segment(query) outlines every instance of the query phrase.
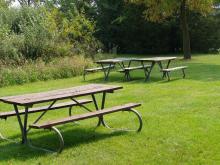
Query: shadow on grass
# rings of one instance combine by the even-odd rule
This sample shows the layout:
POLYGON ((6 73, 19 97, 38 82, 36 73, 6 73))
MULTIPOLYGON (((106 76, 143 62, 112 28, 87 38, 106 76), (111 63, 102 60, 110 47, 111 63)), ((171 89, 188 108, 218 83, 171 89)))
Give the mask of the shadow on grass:
POLYGON ((184 79, 180 77, 176 77, 172 78, 171 76, 170 80, 167 80, 167 78, 164 78, 163 81, 160 81, 161 84, 172 83, 170 82, 180 81, 184 79))
POLYGON ((113 83, 140 83, 147 84, 157 82, 162 80, 162 74, 156 77, 152 76, 151 76, 150 80, 146 81, 145 80, 145 76, 140 73, 142 72, 134 72, 136 73, 131 73, 131 80, 129 81, 125 79, 123 75, 115 73, 113 73, 110 75, 108 80, 106 81, 105 81, 103 76, 99 76, 99 77, 96 76, 95 78, 90 76, 89 78, 88 78, 84 81, 82 82, 93 83, 106 83, 104 84, 113 83))
POLYGON ((194 80, 206 82, 211 81, 219 81, 220 79, 220 65, 211 64, 195 63, 190 63, 189 67, 186 71, 186 75, 187 73, 188 75, 186 78, 190 80, 194 80))
MULTIPOLYGON (((118 131, 116 132, 109 131, 106 133, 95 131, 95 129, 75 128, 68 126, 67 127, 63 126, 58 128, 61 132, 63 136, 65 144, 64 149, 64 150, 70 148, 74 149, 74 147, 76 147, 80 145, 86 145, 90 143, 102 140, 116 136, 118 136, 122 135, 127 132, 118 131)), ((3 161, 9 161, 13 159, 13 160, 24 161, 28 159, 33 159, 33 158, 45 156, 52 153, 45 152, 40 150, 36 150, 31 148, 30 147, 25 145, 17 144, 10 142, 3 142, 1 143, 0 144, 0 162, 3 161)), ((29 136, 32 141, 34 145, 39 145, 48 149, 52 149, 55 150, 58 146, 57 147, 58 141, 58 139, 55 134, 51 133, 47 133, 51 131, 45 131, 41 130, 39 131, 35 131, 31 132, 29 136)))

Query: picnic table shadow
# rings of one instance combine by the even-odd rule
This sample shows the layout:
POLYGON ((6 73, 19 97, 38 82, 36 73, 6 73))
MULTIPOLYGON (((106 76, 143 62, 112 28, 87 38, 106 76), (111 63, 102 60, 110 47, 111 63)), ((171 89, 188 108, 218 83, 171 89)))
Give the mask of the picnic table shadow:
POLYGON ((125 80, 125 79, 122 75, 118 74, 112 74, 109 78, 108 80, 104 80, 103 76, 101 76, 94 78, 89 78, 84 81, 83 79, 82 82, 93 83, 107 83, 105 84, 112 83, 143 83, 147 84, 156 82, 161 81, 162 77, 161 76, 157 77, 159 76, 152 76, 149 81, 145 81, 145 79, 144 75, 139 74, 137 75, 132 75, 131 80, 125 80))
MULTIPOLYGON (((87 128, 89 129, 81 128, 73 128, 69 129, 69 128, 65 129, 64 126, 60 126, 62 127, 59 127, 62 132, 63 137, 65 142, 64 150, 70 148, 74 149, 74 147, 81 145, 85 145, 91 143, 109 138, 122 135, 126 133, 125 131, 108 131, 108 133, 102 133, 95 131, 95 128, 87 128)), ((21 145, 20 143, 16 144, 12 142, 3 142, 6 144, 1 144, 1 140, 0 143, 0 162, 3 161, 9 161, 12 159, 23 161, 34 158, 39 157, 46 156, 51 153, 39 150, 33 149, 26 145, 21 145)), ((39 137, 33 138, 31 138, 31 140, 34 145, 38 145, 42 146, 40 142, 44 142, 44 147, 46 142, 48 144, 47 148, 50 149, 55 149, 53 143, 54 142, 56 143, 58 140, 56 136, 56 135, 50 133, 50 134, 43 135, 39 137)), ((34 131, 30 132, 30 136, 33 136, 39 133, 34 131)), ((9 138, 17 138, 21 135, 16 135, 12 137, 9 138)), ((55 153, 57 156, 60 156, 55 153)))

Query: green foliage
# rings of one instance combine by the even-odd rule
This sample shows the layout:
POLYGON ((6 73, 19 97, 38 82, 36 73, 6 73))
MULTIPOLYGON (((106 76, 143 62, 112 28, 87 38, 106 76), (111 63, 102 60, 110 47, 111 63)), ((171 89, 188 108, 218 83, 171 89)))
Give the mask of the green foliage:
POLYGON ((70 18, 65 17, 62 11, 54 7, 50 8, 42 7, 23 7, 18 9, 8 8, 1 8, 0 17, 0 59, 4 60, 9 59, 14 59, 16 62, 20 59, 28 59, 35 60, 41 58, 45 61, 50 62, 51 58, 58 57, 69 56, 79 54, 84 54, 88 56, 93 56, 96 52, 100 45, 93 35, 95 31, 95 23, 89 20, 82 14, 77 14, 70 18))
MULTIPOLYGON (((23 64, 27 58, 33 60, 40 58, 46 62, 50 62, 52 58, 70 56, 78 54, 82 54, 93 58, 99 48, 104 44, 106 52, 116 46, 119 53, 151 53, 176 53, 182 50, 181 46, 182 42, 180 36, 181 32, 179 28, 179 7, 180 1, 173 0, 169 1, 139 1, 139 3, 129 3, 123 0, 65 0, 49 0, 39 4, 31 5, 32 7, 23 6, 17 9, 7 7, 9 1, 0 0, 0 60, 8 60, 13 59, 15 64, 23 64), (155 7, 159 8, 154 13, 155 20, 160 19, 165 21, 158 24, 146 21, 142 13, 152 11, 155 7), (160 5, 152 7, 155 3, 160 5), (97 37, 101 42, 97 42, 97 37), (147 5, 151 5, 150 9, 147 5)), ((193 3, 196 1, 186 1, 189 8, 195 12, 190 12, 190 17, 189 21, 191 38, 191 47, 194 52, 208 52, 209 49, 218 49, 220 37, 219 30, 219 14, 208 14, 206 18, 196 13, 199 12, 204 14, 210 11, 210 8, 204 8, 212 1, 198 1, 199 4, 193 3)))
POLYGON ((97 42, 93 35, 95 31, 95 29, 94 24, 93 24, 83 15, 78 15, 71 21, 66 20, 68 19, 63 19, 62 21, 63 29, 61 35, 61 36, 63 39, 68 38, 69 40, 73 45, 73 53, 80 54, 84 54, 88 55, 88 52, 92 55, 96 54, 97 50, 97 48, 101 46, 99 42, 97 42))
POLYGON ((116 45, 120 53, 153 53, 170 52, 170 46, 169 46, 171 38, 169 37, 170 33, 169 25, 165 24, 156 25, 145 20, 142 14, 145 8, 140 5, 125 3, 125 0, 115 0, 111 1, 105 0, 96 0, 97 6, 97 14, 95 18, 97 22, 97 29, 96 35, 102 42, 105 46, 106 50, 110 50, 116 45))
MULTIPOLYGON (((143 12, 147 9, 145 5, 140 4, 136 3, 127 3, 123 0, 113 1, 104 0, 96 1, 97 5, 96 11, 97 15, 96 15, 95 19, 97 23, 97 29, 96 35, 99 39, 105 46, 106 51, 112 48, 112 45, 117 45, 118 51, 121 53, 134 53, 145 54, 168 53, 178 53, 182 52, 181 30, 179 24, 180 24, 179 17, 179 13, 175 12, 172 17, 168 18, 162 22, 158 23, 155 23, 145 19, 143 12)), ((213 12, 205 17, 201 15, 196 12, 190 12, 189 26, 192 39, 191 42, 192 52, 208 52, 210 48, 218 49, 219 45, 220 35, 218 31, 219 23, 219 16, 217 11, 213 10, 213 12)))
POLYGON ((212 12, 210 11, 212 11, 216 1, 214 0, 156 0, 158 1, 152 0, 144 0, 146 1, 140 0, 131 0, 129 1, 133 2, 146 6, 146 8, 143 13, 146 18, 147 19, 154 22, 161 22, 165 20, 174 16, 178 15, 180 20, 180 25, 182 33, 182 42, 183 46, 182 46, 184 54, 184 59, 190 59, 191 57, 190 33, 188 23, 188 16, 190 11, 197 12, 203 15, 205 15, 212 12))
POLYGON ((193 11, 200 13, 204 15, 211 12, 213 8, 213 6, 216 1, 214 0, 157 0, 159 1, 151 0, 145 0, 147 1, 139 0, 129 0, 132 2, 144 5, 146 6, 146 10, 144 12, 145 17, 148 19, 152 21, 163 21, 163 20, 176 14, 177 12, 180 13, 180 9, 183 2, 187 3, 186 4, 186 9, 190 9, 188 10, 193 11))
POLYGON ((8 61, 6 60, 12 59, 16 61, 17 62, 23 58, 23 54, 22 56, 21 52, 24 48, 24 41, 25 39, 23 35, 18 35, 13 33, 13 34, 8 35, 4 35, 4 36, 0 42, 0 55, 1 53, 0 59, 8 61))
POLYGON ((216 53, 217 51, 220 47, 220 15, 218 12, 214 12, 216 13, 207 17, 202 17, 197 14, 193 13, 190 15, 192 15, 190 21, 189 21, 191 29, 191 45, 193 50, 197 50, 199 52, 212 52, 216 53))

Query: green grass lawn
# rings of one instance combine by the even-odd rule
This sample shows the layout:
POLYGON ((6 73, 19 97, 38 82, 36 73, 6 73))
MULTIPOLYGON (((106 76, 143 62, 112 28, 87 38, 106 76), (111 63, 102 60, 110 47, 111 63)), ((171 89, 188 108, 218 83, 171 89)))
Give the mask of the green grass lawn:
MULTIPOLYGON (((106 107, 117 105, 130 102, 139 102, 143 105, 136 109, 142 114, 143 120, 143 128, 140 133, 130 132, 114 132, 102 127, 94 129, 98 119, 92 119, 69 124, 58 127, 63 134, 65 142, 65 147, 63 151, 60 155, 47 153, 29 148, 29 147, 4 141, 0 141, 0 164, 77 164, 164 164, 220 164, 220 62, 220 56, 216 55, 195 55, 192 60, 188 61, 179 60, 171 65, 188 65, 187 76, 185 80, 181 78, 182 74, 178 72, 171 74, 172 81, 161 80, 161 74, 156 67, 152 74, 152 79, 148 82, 144 82, 142 71, 132 73, 133 81, 127 82, 123 81, 120 73, 115 72, 111 75, 107 84, 116 84, 125 87, 121 90, 118 90, 116 93, 107 95, 107 102, 106 107)), ((52 81, 32 83, 21 86, 15 86, 0 88, 0 96, 11 95, 43 91, 80 85, 91 83, 104 83, 102 73, 88 75, 86 81, 82 81, 82 77, 52 81)), ((57 139, 52 132, 40 130, 32 130, 29 135, 34 143, 53 148, 57 145, 57 139)), ((19 140, 20 134, 16 118, 9 118, 5 123, 4 119, 0 121, 0 131, 9 137, 19 140)), ((110 115, 106 119, 111 124, 115 126, 123 125, 133 127, 133 118, 124 112, 110 115)), ((50 112, 42 119, 45 120, 68 116, 68 110, 61 110, 54 112, 50 112)), ((10 110, 13 108, 0 103, 0 111, 10 110)), ((38 115, 30 115, 29 121, 33 121, 38 115)), ((75 113, 80 113, 77 109, 75 113)))

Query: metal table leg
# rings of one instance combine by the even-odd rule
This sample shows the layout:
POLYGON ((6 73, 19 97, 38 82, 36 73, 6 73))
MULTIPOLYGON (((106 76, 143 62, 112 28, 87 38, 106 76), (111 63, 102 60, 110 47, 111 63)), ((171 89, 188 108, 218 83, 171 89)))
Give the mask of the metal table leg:
POLYGON ((143 67, 144 73, 146 78, 148 76, 149 72, 147 68, 147 67, 144 66, 144 62, 142 61, 141 60, 141 64, 143 67))
POLYGON ((17 105, 15 103, 14 106, 14 110, 15 110, 18 121, 21 131, 22 136, 22 140, 21 143, 24 144, 25 142, 25 138, 26 140, 24 133, 24 127, 22 122, 21 119, 18 109, 17 105))
MULTIPOLYGON (((128 71, 125 70, 123 69, 126 68, 126 64, 125 66, 124 62, 120 62, 122 63, 118 63, 118 64, 122 70, 124 70, 124 77, 126 81, 127 79, 127 81, 131 80, 131 78, 130 71, 126 70, 128 71)), ((130 60, 127 66, 129 68, 131 65, 132 60, 131 62, 130 60)))
POLYGON ((183 76, 184 79, 186 75, 185 76, 185 72, 183 68, 182 70, 183 76))
MULTIPOLYGON (((103 92, 102 102, 101 105, 101 109, 99 109, 96 99, 94 94, 92 94, 92 97, 96 110, 100 110, 104 109, 105 105, 106 96, 106 92, 103 92)), ((100 126, 101 124, 106 127, 110 127, 104 122, 103 116, 100 116, 99 119, 97 126, 100 126)))
MULTIPOLYGON (((170 59, 167 64, 166 69, 168 69, 171 61, 170 59)), ((163 74, 163 77, 161 78, 165 78, 167 75, 165 71, 163 74)))
POLYGON ((171 61, 170 59, 167 64, 166 69, 168 69, 171 61))
POLYGON ((105 69, 103 64, 101 64, 102 69, 104 73, 104 80, 107 81, 109 76, 110 71, 112 66, 112 64, 109 64, 109 67, 106 69, 105 69))
POLYGON ((161 61, 159 61, 157 62, 161 70, 163 69, 163 67, 161 61))
POLYGON ((145 80, 146 81, 148 81, 150 78, 151 72, 155 64, 154 60, 151 65, 150 69, 145 80))
MULTIPOLYGON (((93 103, 94 103, 96 110, 97 112, 99 109, 99 108, 94 94, 92 94, 93 103)), ((101 122, 101 118, 99 116, 99 120, 97 126, 100 126, 101 122)))
MULTIPOLYGON (((101 110, 105 108, 106 92, 103 92, 103 94, 101 106, 101 110)), ((103 116, 101 116, 100 118, 100 122, 104 125, 102 126, 106 126, 105 122, 104 121, 103 116)))
POLYGON ((27 141, 27 128, 28 114, 28 106, 25 106, 25 113, 24 118, 23 131, 23 141, 26 145, 27 141))
POLYGON ((69 107, 69 116, 72 116, 72 107, 73 106, 69 107))
MULTIPOLYGON (((127 81, 131 81, 131 77, 129 69, 127 72, 128 73, 124 72, 126 73, 126 77, 127 81)), ((131 62, 130 60, 127 66, 129 68, 131 65, 132 60, 131 62)), ((126 66, 124 65, 123 65, 124 67, 126 66)))
MULTIPOLYGON (((159 61, 157 62, 160 69, 161 71, 163 68, 163 66, 161 61, 159 61)), ((164 76, 166 76, 166 74, 162 73, 163 74, 162 78, 163 80, 164 76)))
POLYGON ((110 73, 111 67, 112 65, 110 63, 108 70, 107 68, 106 78, 105 76, 105 81, 107 81, 110 73))
POLYGON ((21 118, 19 113, 18 108, 16 104, 14 104, 14 109, 16 113, 19 124, 21 130, 22 138, 22 144, 26 144, 27 142, 27 131, 28 133, 27 128, 28 113, 28 108, 30 107, 26 106, 25 107, 24 122, 25 123, 22 123, 21 118))
POLYGON ((102 63, 101 65, 104 75, 104 79, 106 79, 106 72, 104 68, 104 65, 102 63))

